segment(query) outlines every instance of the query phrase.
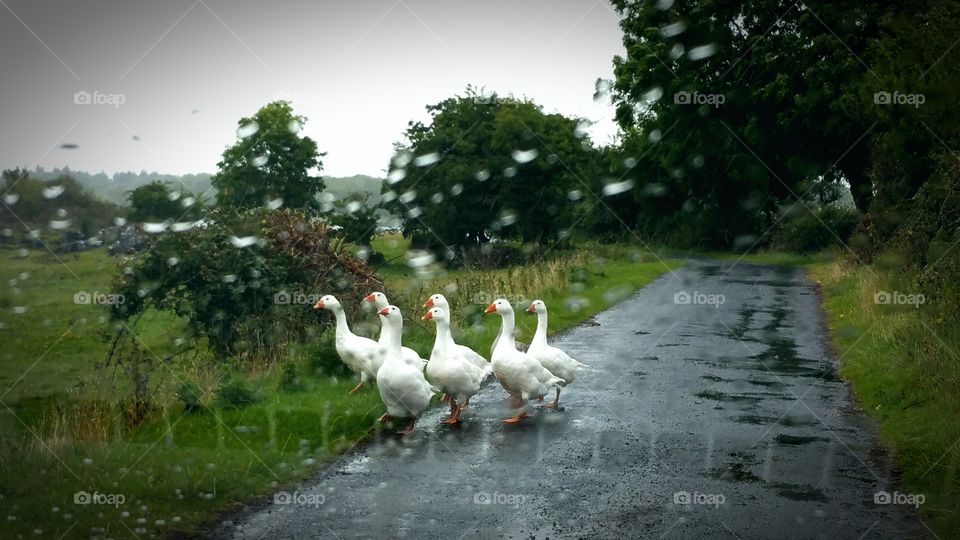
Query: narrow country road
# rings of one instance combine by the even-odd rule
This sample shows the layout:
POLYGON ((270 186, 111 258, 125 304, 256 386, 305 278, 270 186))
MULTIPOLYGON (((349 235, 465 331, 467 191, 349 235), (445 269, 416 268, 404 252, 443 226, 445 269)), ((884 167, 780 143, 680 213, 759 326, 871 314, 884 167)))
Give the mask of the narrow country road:
POLYGON ((561 411, 535 410, 533 417, 516 426, 502 426, 504 391, 495 383, 487 385, 473 401, 460 428, 437 425, 442 409, 431 410, 405 440, 386 435, 337 458, 323 473, 295 489, 307 504, 274 504, 273 497, 220 525, 219 537, 286 539, 323 538, 767 538, 921 538, 929 535, 908 504, 875 504, 875 493, 897 489, 891 484, 892 464, 846 386, 834 373, 834 357, 827 347, 816 292, 800 269, 692 260, 685 267, 665 275, 625 301, 552 341, 592 368, 562 394, 561 411), (675 293, 688 292, 691 304, 675 303, 675 293), (692 303, 718 300, 720 305, 692 303))

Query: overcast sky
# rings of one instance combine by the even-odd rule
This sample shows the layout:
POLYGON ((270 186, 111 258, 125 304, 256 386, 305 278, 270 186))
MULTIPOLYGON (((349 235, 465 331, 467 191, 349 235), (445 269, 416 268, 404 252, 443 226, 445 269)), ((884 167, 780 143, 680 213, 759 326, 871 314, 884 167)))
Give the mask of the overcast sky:
POLYGON ((224 148, 235 140, 236 121, 278 96, 292 100, 295 111, 308 117, 305 131, 327 154, 323 174, 337 176, 358 174, 382 176, 396 142, 410 119, 425 119, 424 106, 463 91, 467 84, 535 99, 547 110, 598 120, 590 133, 596 142, 607 143, 615 132, 610 105, 593 103, 594 79, 612 77, 611 59, 623 51, 616 16, 606 2, 587 0, 526 0, 471 2, 459 0, 370 0, 347 2, 225 0, 100 0, 80 2, 45 0, 0 0, 0 167, 64 166, 89 171, 147 170, 168 173, 213 172, 224 148), (75 92, 98 92, 100 104, 75 105, 75 92))

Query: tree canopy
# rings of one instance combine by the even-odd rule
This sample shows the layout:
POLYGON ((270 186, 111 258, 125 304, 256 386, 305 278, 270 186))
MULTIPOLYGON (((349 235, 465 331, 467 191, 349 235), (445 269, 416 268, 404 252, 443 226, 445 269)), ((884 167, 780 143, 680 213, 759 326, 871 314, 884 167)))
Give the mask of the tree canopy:
POLYGON ((238 123, 237 142, 225 150, 212 183, 218 190, 217 201, 220 205, 241 208, 282 205, 291 208, 298 208, 314 213, 320 208, 316 197, 325 187, 319 172, 322 168, 321 157, 325 155, 319 152, 316 143, 309 137, 299 135, 307 119, 294 113, 287 101, 275 101, 264 106, 251 117, 241 118, 238 123))

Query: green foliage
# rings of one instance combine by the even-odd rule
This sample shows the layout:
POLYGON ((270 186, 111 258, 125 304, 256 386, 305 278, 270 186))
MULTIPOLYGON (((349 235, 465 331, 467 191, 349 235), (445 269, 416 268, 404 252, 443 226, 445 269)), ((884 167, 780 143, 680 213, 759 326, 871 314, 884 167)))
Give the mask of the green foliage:
POLYGON ((807 254, 818 252, 830 246, 845 245, 853 232, 858 219, 856 211, 852 209, 833 206, 828 206, 817 209, 800 208, 795 214, 786 218, 775 233, 770 243, 770 247, 775 250, 781 250, 807 254))
POLYGON ((216 396, 217 404, 222 408, 240 408, 255 404, 262 399, 253 388, 248 380, 242 377, 236 376, 227 376, 226 378, 216 390, 216 396))
POLYGON ((300 392, 305 390, 305 386, 301 378, 298 373, 296 365, 288 362, 283 365, 279 384, 279 388, 287 393, 300 392))
POLYGON ((203 407, 201 399, 201 391, 197 384, 191 381, 183 381, 178 387, 176 393, 178 400, 182 403, 185 412, 192 413, 198 413, 202 411, 203 407))
POLYGON ((0 212, 0 226, 8 227, 14 230, 23 230, 24 225, 33 228, 46 228, 53 220, 67 225, 65 230, 78 230, 87 235, 92 235, 101 227, 112 225, 115 218, 126 216, 125 210, 113 204, 104 202, 92 196, 75 180, 69 176, 61 176, 49 181, 44 181, 34 178, 24 169, 3 170, 0 191, 6 195, 5 200, 12 212, 0 212), (62 193, 52 198, 44 196, 44 189, 62 188, 62 193))
POLYGON ((195 197, 188 193, 186 194, 172 191, 165 182, 155 180, 150 183, 138 187, 128 192, 128 201, 133 210, 129 218, 138 222, 156 221, 160 222, 168 220, 183 221, 188 218, 195 219, 198 214, 195 197))
POLYGON ((218 164, 219 171, 212 180, 212 185, 218 189, 217 200, 220 205, 242 208, 253 208, 263 206, 279 199, 285 207, 300 209, 313 215, 320 207, 316 197, 324 188, 322 177, 313 175, 323 168, 320 159, 324 154, 318 151, 316 143, 311 138, 298 135, 307 118, 294 114, 289 102, 276 101, 266 105, 251 117, 244 117, 238 123, 238 141, 224 151, 222 159, 218 164))
POLYGON ((114 317, 125 321, 149 308, 170 309, 188 321, 188 329, 194 338, 204 338, 212 350, 222 356, 234 355, 273 358, 283 354, 287 344, 304 338, 316 326, 329 323, 310 308, 321 294, 361 295, 383 286, 365 266, 332 239, 327 225, 321 221, 308 219, 303 213, 289 209, 274 211, 261 209, 238 212, 226 209, 216 209, 205 216, 204 224, 185 231, 171 231, 151 237, 147 250, 118 261, 124 271, 114 284, 115 293, 123 294, 126 301, 111 308, 114 317))
POLYGON ((306 358, 310 370, 314 375, 331 376, 346 376, 351 373, 336 353, 335 346, 335 333, 333 328, 329 328, 318 335, 303 346, 302 353, 306 358))
POLYGON ((341 199, 334 203, 334 210, 326 217, 332 225, 340 227, 338 234, 350 242, 359 246, 370 247, 372 237, 376 234, 379 218, 385 211, 376 205, 369 206, 353 197, 347 199, 341 199))
POLYGON ((588 141, 578 137, 578 120, 544 112, 534 102, 482 95, 468 87, 465 95, 452 97, 426 108, 432 117, 429 123, 412 123, 406 133, 406 143, 397 149, 388 178, 394 197, 387 208, 403 219, 405 233, 414 235, 420 245, 453 249, 484 244, 493 238, 545 243, 561 236, 563 227, 574 220, 567 193, 579 183, 582 172, 592 156, 588 141))

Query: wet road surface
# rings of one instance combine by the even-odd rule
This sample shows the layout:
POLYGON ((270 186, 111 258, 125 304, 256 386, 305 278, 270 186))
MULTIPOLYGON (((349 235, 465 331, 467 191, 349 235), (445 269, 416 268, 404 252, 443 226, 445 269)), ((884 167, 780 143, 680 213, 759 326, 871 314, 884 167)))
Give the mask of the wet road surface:
POLYGON ((921 538, 929 535, 908 504, 875 504, 876 492, 893 492, 890 457, 877 445, 874 428, 858 409, 847 386, 834 374, 834 357, 828 349, 815 290, 799 269, 695 260, 663 276, 630 298, 551 342, 592 368, 562 393, 561 411, 535 409, 532 417, 515 426, 502 425, 505 393, 494 381, 475 397, 458 428, 436 424, 444 410, 433 408, 419 423, 416 432, 402 439, 386 434, 340 457, 310 481, 295 488, 300 504, 274 504, 272 498, 227 522, 218 531, 222 538, 625 538, 921 538))

